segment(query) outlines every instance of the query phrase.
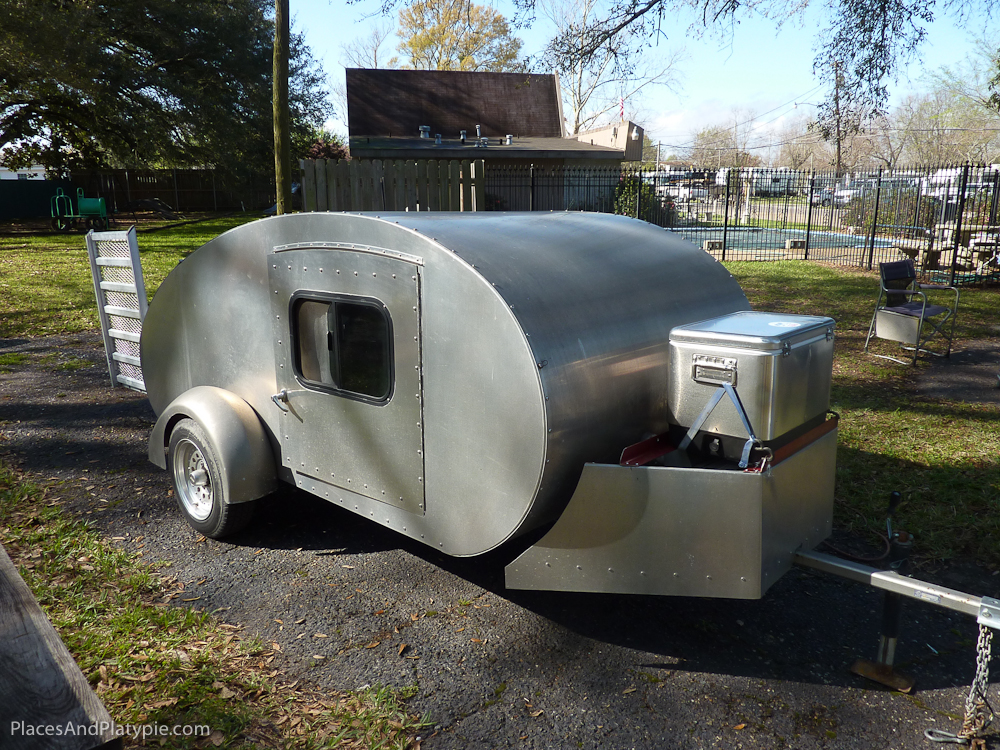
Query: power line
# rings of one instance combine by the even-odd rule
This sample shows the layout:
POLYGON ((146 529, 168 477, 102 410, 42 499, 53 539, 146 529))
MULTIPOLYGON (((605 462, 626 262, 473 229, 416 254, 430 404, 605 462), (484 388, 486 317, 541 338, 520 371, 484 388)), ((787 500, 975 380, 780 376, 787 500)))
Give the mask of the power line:
MULTIPOLYGON (((734 130, 738 128, 754 122, 758 119, 777 111, 800 102, 822 88, 824 84, 818 84, 817 86, 797 96, 791 100, 759 115, 756 114, 744 121, 725 126, 726 130, 734 130)), ((665 144, 672 148, 684 149, 689 147, 695 143, 697 139, 693 139, 687 143, 681 144, 665 144)), ((767 123, 763 123, 764 126, 778 120, 779 117, 767 123)))

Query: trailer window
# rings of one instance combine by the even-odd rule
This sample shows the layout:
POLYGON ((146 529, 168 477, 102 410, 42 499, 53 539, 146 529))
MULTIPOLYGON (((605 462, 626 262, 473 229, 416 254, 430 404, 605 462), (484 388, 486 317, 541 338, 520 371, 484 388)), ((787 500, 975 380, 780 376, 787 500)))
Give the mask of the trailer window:
POLYGON ((293 318, 295 329, 297 375, 306 382, 346 395, 360 397, 366 400, 386 401, 392 389, 391 323, 385 307, 376 301, 332 299, 326 300, 299 298, 293 302, 293 318))

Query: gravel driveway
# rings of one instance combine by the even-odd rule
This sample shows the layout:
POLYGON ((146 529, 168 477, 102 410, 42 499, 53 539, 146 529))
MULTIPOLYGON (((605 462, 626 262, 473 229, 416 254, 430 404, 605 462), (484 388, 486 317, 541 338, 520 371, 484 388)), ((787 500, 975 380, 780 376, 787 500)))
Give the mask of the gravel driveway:
MULTIPOLYGON (((759 602, 506 591, 501 581, 510 550, 476 559, 452 559, 288 487, 265 502, 253 527, 224 544, 192 532, 175 507, 167 474, 146 461, 146 441, 154 416, 142 395, 110 387, 98 335, 80 335, 0 342, 0 354, 24 353, 26 360, 0 376, 0 457, 28 474, 109 538, 151 560, 167 560, 185 587, 185 605, 208 610, 278 646, 288 675, 334 690, 378 683, 420 687, 408 705, 413 712, 430 712, 437 726, 422 748, 929 748, 922 730, 933 727, 956 731, 974 664, 975 622, 908 601, 898 660, 918 681, 914 696, 890 693, 848 673, 854 658, 875 655, 880 595, 859 585, 805 571, 793 570, 759 602)), ((946 582, 997 597, 1000 579, 968 565, 939 572, 946 582)))

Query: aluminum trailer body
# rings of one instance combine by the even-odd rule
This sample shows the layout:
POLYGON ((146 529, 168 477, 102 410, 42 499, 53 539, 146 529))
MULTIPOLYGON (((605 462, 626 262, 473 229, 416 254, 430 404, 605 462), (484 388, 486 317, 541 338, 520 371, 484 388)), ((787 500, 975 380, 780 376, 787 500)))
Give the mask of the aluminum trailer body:
MULTIPOLYGON (((678 420, 671 396, 671 331, 687 325, 750 310, 737 281, 708 254, 652 225, 619 216, 577 213, 406 213, 358 214, 308 213, 265 219, 228 231, 190 255, 163 281, 146 315, 141 338, 142 366, 150 402, 158 417, 148 444, 150 460, 173 471, 182 508, 195 527, 217 536, 236 529, 239 509, 271 491, 280 479, 451 555, 478 555, 560 518, 547 537, 507 568, 509 586, 757 598, 790 564, 795 549, 810 548, 829 533, 837 430, 821 426, 826 402, 810 422, 756 449, 783 451, 784 462, 760 459, 746 470, 724 460, 748 437, 714 434, 712 424, 740 424, 732 419, 708 420, 693 442, 726 466, 619 465, 623 447, 692 427, 678 420), (628 565, 628 576, 582 581, 581 568, 610 560, 628 565), (553 571, 552 545, 572 552, 553 571), (582 513, 600 533, 572 526, 582 513), (648 565, 665 566, 651 578, 648 565)), ((708 361, 707 394, 735 376, 708 361)))

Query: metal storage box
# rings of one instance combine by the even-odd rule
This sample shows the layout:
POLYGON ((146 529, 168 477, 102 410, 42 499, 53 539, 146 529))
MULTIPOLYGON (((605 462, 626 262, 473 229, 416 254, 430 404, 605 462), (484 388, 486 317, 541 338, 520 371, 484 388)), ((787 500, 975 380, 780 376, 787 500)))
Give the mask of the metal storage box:
MULTIPOLYGON (((669 400, 674 423, 686 427, 695 423, 703 408, 721 384, 728 383, 737 391, 757 438, 763 441, 773 440, 825 413, 829 406, 835 321, 829 317, 801 316, 743 311, 674 328, 670 333, 669 400)), ((702 430, 720 435, 745 436, 746 431, 734 404, 727 399, 719 403, 702 426, 702 430)))

